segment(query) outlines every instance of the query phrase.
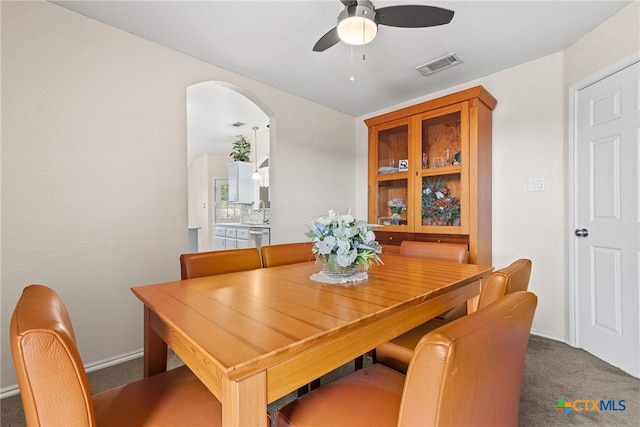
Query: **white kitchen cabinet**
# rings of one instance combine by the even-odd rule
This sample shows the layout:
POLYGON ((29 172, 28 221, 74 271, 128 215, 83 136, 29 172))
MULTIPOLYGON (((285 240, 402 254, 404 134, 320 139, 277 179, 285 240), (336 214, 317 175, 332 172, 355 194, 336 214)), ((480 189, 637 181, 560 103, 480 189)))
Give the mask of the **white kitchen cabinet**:
POLYGON ((253 203, 253 187, 252 176, 254 168, 253 163, 247 162, 235 162, 228 164, 228 202, 233 203, 253 203))
POLYGON ((228 249, 233 249, 237 248, 236 239, 236 237, 237 229, 233 227, 228 227, 224 230, 226 230, 225 235, 225 248, 228 249))
POLYGON ((249 229, 247 228, 239 228, 237 229, 236 240, 236 247, 239 248, 248 248, 249 246, 249 229))
MULTIPOLYGON (((214 231, 214 250, 218 250, 242 248, 246 248, 250 247, 250 242, 249 235, 250 237, 249 227, 245 225, 225 225, 223 226, 215 226, 214 231)), ((251 246, 255 246, 255 242, 251 242, 251 246)))
POLYGON ((226 249, 226 228, 217 226, 214 229, 214 250, 222 250, 226 249))

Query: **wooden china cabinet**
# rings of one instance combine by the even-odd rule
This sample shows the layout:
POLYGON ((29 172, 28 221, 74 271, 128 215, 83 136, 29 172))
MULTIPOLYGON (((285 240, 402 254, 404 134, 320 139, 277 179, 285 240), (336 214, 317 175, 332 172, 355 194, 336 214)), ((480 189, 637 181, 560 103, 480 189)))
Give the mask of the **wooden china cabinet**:
POLYGON ((377 240, 392 251, 404 240, 451 242, 467 244, 470 252, 469 263, 491 265, 491 191, 492 111, 498 101, 481 86, 479 86, 365 120, 369 132, 368 189, 368 221, 385 226, 376 231, 377 240), (407 209, 394 216, 388 203, 395 199, 402 199, 407 209))

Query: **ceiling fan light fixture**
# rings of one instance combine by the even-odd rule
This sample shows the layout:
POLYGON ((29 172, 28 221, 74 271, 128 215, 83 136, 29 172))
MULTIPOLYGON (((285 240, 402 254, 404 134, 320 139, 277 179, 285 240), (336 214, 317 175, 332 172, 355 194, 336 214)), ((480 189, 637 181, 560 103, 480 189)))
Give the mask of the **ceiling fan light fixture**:
POLYGON ((337 29, 338 37, 344 42, 351 45, 363 45, 372 41, 376 36, 378 27, 375 21, 375 13, 373 9, 362 5, 352 7, 348 7, 339 15, 337 29))
POLYGON ((346 43, 352 45, 362 45, 371 42, 375 37, 377 33, 377 26, 375 22, 365 17, 350 17, 343 20, 338 24, 338 34, 341 40, 346 43))
POLYGON ((313 52, 322 52, 342 41, 351 45, 364 45, 370 42, 376 37, 378 25, 405 28, 419 28, 437 26, 447 24, 452 20, 454 12, 450 10, 426 5, 393 5, 376 9, 372 2, 368 0, 339 0, 346 7, 338 14, 337 25, 322 36, 313 47, 313 52))

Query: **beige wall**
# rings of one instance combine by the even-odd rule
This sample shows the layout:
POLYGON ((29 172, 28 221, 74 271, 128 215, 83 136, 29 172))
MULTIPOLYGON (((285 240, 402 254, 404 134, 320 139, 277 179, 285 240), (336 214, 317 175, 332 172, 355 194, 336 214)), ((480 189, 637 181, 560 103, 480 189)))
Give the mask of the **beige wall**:
POLYGON ((358 174, 357 178, 358 212, 366 215, 367 192, 366 161, 367 131, 363 119, 477 85, 484 85, 499 101, 493 115, 493 196, 492 203, 493 225, 493 263, 497 268, 505 266, 517 257, 532 258, 533 266, 530 289, 538 294, 539 301, 533 327, 535 333, 566 341, 569 339, 569 270, 568 247, 573 231, 569 229, 568 206, 568 154, 567 115, 569 86, 605 67, 640 50, 640 16, 639 3, 635 2, 564 51, 452 88, 425 96, 360 117, 356 120, 357 156, 358 174), (528 192, 528 177, 545 177, 545 192, 528 192))
POLYGON ((638 52, 640 48, 640 2, 637 0, 629 6, 602 24, 598 28, 586 35, 571 46, 565 50, 565 82, 567 87, 626 57, 638 52))
POLYGON ((134 354, 142 349, 142 306, 129 289, 134 285, 179 279, 178 255, 187 249, 186 87, 202 81, 223 81, 239 88, 272 117, 273 192, 272 197, 274 235, 283 240, 303 240, 306 220, 333 207, 347 208, 355 196, 353 118, 117 30, 47 2, 2 2, 2 201, 1 318, 2 391, 16 384, 8 343, 8 326, 12 310, 24 286, 37 282, 53 286, 63 297, 73 318, 84 362, 91 366, 134 354), (341 175, 327 173, 341 169, 341 175))

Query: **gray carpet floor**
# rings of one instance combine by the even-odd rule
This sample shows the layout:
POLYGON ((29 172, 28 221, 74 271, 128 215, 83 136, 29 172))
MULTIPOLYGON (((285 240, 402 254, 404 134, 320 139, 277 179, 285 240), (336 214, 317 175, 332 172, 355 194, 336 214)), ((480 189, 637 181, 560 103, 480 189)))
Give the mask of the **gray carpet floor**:
MULTIPOLYGON (((536 427, 559 426, 640 426, 640 379, 635 378, 589 354, 582 350, 571 347, 563 343, 536 336, 531 336, 527 355, 520 402, 519 425, 536 427), (565 414, 555 408, 559 398, 572 402, 584 400, 593 401, 615 401, 615 407, 608 403, 608 410, 593 411, 591 403, 587 404, 587 411, 572 410, 565 414), (624 401, 624 411, 620 402, 624 401)), ((141 378, 142 370, 142 359, 137 359, 97 371, 88 374, 92 392, 96 393, 141 378)), ((26 426, 19 395, 0 400, 1 413, 0 425, 7 427, 26 426)), ((322 384, 330 381, 353 370, 353 362, 323 377, 322 384)), ((296 396, 292 393, 269 405, 269 412, 273 415, 277 409, 296 396)), ((173 367, 181 363, 179 359, 173 355, 169 358, 169 367, 173 367)), ((577 409, 583 408, 585 404, 577 403, 577 409)), ((368 364, 372 361, 367 358, 364 365, 368 364)))

